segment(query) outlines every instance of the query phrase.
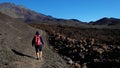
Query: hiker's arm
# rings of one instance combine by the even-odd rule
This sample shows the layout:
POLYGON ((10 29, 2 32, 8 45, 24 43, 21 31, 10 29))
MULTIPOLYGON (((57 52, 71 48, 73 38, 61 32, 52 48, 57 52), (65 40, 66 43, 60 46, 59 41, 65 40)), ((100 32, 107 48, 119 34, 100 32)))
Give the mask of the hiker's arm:
POLYGON ((42 37, 40 37, 42 43, 44 46, 44 43, 42 37))
POLYGON ((32 46, 34 46, 34 44, 35 36, 32 40, 32 46))

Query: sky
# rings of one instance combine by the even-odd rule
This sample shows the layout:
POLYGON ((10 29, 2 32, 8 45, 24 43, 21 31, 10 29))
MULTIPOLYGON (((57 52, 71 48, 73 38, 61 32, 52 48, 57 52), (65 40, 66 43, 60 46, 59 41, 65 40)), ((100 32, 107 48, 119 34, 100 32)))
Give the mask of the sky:
POLYGON ((0 0, 0 3, 6 2, 10 2, 15 4, 17 5, 21 5, 36 12, 41 13, 47 15, 49 15, 56 18, 71 19, 77 19, 81 21, 86 22, 95 21, 100 19, 104 17, 108 17, 108 18, 112 17, 116 18, 120 18, 120 0, 0 0))

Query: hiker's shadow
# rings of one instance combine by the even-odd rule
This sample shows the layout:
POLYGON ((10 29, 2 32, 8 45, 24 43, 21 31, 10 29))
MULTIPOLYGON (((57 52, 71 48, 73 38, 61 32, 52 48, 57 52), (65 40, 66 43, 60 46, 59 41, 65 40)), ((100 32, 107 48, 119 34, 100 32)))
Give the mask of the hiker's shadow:
POLYGON ((31 56, 25 54, 15 50, 16 49, 12 49, 10 50, 16 54, 16 55, 23 56, 34 59, 37 59, 35 57, 31 56))

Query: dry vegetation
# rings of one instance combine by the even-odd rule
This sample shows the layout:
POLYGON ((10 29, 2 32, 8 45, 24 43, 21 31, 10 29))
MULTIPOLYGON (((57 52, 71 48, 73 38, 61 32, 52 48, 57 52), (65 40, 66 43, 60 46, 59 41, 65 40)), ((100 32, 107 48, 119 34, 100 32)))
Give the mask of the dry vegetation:
POLYGON ((34 27, 42 29, 46 31, 49 35, 49 42, 55 51, 59 53, 64 59, 68 60, 68 63, 71 64, 72 67, 74 67, 76 66, 80 68, 82 67, 97 68, 120 68, 120 36, 120 30, 118 29, 103 29, 83 28, 79 28, 63 26, 57 25, 58 26, 52 25, 34 24, 28 24, 34 27))
POLYGON ((79 40, 83 39, 94 38, 96 43, 102 44, 106 43, 107 44, 111 44, 111 45, 115 44, 119 45, 120 43, 120 30, 118 29, 106 29, 102 28, 104 29, 90 28, 83 28, 71 27, 56 25, 58 26, 53 25, 49 25, 39 24, 29 24, 34 27, 39 28, 46 31, 50 34, 55 34, 59 33, 67 37, 69 37, 73 39, 79 40))

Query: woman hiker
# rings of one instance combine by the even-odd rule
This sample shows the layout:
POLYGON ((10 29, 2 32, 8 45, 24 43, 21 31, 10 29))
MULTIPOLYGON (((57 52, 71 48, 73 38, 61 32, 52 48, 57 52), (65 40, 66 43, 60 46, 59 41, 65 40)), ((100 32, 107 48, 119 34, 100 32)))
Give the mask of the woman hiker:
POLYGON ((36 30, 36 35, 34 37, 32 41, 32 46, 34 46, 36 51, 37 60, 42 59, 42 47, 44 44, 44 43, 41 36, 40 37, 40 33, 37 31, 36 30))

